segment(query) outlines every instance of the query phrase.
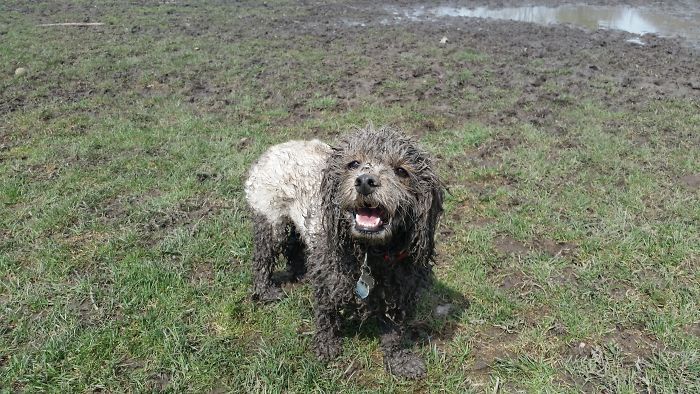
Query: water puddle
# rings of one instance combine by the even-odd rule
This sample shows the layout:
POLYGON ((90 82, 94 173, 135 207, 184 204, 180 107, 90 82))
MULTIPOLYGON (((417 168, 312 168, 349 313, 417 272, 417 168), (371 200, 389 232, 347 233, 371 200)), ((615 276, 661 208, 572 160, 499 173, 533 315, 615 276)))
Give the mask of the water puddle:
MULTIPOLYGON (((569 24, 591 30, 602 29, 614 29, 624 31, 641 36, 649 33, 667 37, 679 36, 685 38, 692 46, 700 46, 700 9, 693 9, 682 15, 675 15, 652 8, 643 8, 624 6, 561 5, 557 7, 533 6, 502 8, 479 7, 475 8, 451 7, 446 6, 432 7, 420 6, 404 14, 408 19, 415 20, 430 19, 440 17, 470 17, 520 21, 544 25, 555 24, 569 24)), ((634 43, 644 43, 633 39, 634 43)))

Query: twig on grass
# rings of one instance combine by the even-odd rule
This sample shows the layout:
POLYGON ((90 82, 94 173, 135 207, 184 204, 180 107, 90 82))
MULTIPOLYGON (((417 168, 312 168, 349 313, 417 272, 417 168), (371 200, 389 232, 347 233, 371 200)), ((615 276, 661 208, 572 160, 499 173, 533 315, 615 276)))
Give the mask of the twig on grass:
POLYGON ((89 295, 92 305, 94 309, 94 310, 99 312, 99 309, 95 301, 95 299, 91 288, 89 291, 89 295))
POLYGON ((36 26, 40 27, 44 27, 61 26, 76 26, 80 27, 87 26, 101 26, 105 24, 103 23, 91 22, 70 22, 66 23, 54 23, 40 24, 36 26))

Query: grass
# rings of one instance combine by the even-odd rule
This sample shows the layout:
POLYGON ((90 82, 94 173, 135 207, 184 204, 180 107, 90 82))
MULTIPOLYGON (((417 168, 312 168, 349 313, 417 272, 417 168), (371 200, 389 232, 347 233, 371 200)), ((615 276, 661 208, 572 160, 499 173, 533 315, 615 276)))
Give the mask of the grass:
MULTIPOLYGON (((346 51, 342 40, 321 51, 318 37, 295 29, 275 31, 266 21, 284 10, 289 19, 304 18, 304 10, 279 1, 271 7, 218 4, 181 7, 176 4, 100 7, 91 18, 109 24, 102 28, 42 28, 35 25, 49 14, 55 21, 83 19, 81 6, 7 4, 0 7, 0 85, 3 115, 0 136, 0 391, 241 391, 250 392, 365 391, 476 392, 499 390, 541 392, 614 391, 692 392, 699 389, 700 209, 698 191, 678 180, 700 172, 700 150, 696 142, 700 119, 696 100, 666 98, 615 111, 585 96, 552 103, 553 122, 563 134, 546 124, 492 122, 488 116, 510 110, 522 92, 518 85, 503 84, 487 70, 497 69, 498 55, 469 49, 457 52, 441 66, 466 86, 457 85, 448 102, 465 112, 433 110, 439 103, 425 94, 438 77, 406 77, 407 67, 428 65, 436 50, 429 39, 384 72, 373 54, 362 50, 376 45, 364 31, 349 39, 360 44, 346 51), (304 284, 288 289, 288 298, 272 306, 250 303, 251 234, 241 187, 247 168, 267 146, 292 138, 332 138, 339 133, 367 122, 396 124, 416 134, 439 159, 438 167, 450 190, 439 236, 438 285, 421 304, 417 325, 418 349, 428 360, 430 375, 419 383, 395 379, 384 371, 374 326, 349 327, 342 357, 326 366, 317 361, 309 347, 313 328, 310 286, 304 284), (373 90, 345 76, 376 70, 386 79, 373 90), (433 307, 449 302, 457 307, 446 319, 433 316, 433 307), (353 101, 337 94, 336 86, 361 92, 353 101), (464 69, 464 63, 481 64, 486 70, 464 69), (16 67, 27 67, 26 76, 14 77, 16 67), (468 115, 474 105, 484 118, 468 115)), ((399 34, 400 44, 378 48, 381 54, 420 37, 408 30, 399 34)), ((555 83, 543 87, 547 94, 562 88, 555 83)), ((570 76, 568 69, 551 76, 570 76)))

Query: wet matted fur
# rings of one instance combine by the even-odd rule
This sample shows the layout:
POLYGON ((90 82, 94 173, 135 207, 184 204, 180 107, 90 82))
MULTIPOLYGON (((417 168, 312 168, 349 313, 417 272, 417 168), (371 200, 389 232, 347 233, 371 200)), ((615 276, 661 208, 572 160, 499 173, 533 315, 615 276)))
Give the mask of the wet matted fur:
POLYGON ((431 157, 410 138, 393 129, 368 127, 348 134, 332 148, 318 141, 293 141, 270 148, 252 168, 246 186, 246 194, 253 213, 255 250, 253 260, 255 298, 263 300, 278 299, 282 291, 270 280, 275 255, 287 249, 288 267, 297 274, 303 271, 303 254, 309 255, 306 266, 314 289, 316 331, 314 345, 317 356, 324 361, 338 356, 342 348, 340 330, 343 319, 377 317, 381 331, 381 344, 387 369, 398 375, 414 378, 423 376, 426 369, 422 359, 402 346, 406 322, 413 316, 420 290, 427 288, 432 278, 432 259, 434 255, 434 234, 441 214, 444 189, 434 170, 431 157), (366 258, 368 272, 376 283, 364 300, 354 294, 366 258))

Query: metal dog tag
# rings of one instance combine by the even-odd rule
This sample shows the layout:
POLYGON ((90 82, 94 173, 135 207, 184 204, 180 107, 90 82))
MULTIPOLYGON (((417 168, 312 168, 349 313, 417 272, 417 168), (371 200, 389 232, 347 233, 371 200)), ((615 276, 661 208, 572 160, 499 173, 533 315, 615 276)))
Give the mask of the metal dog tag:
POLYGON ((361 299, 367 298, 370 292, 375 285, 375 281, 373 277, 367 272, 363 271, 360 277, 357 282, 355 292, 357 296, 361 299))

